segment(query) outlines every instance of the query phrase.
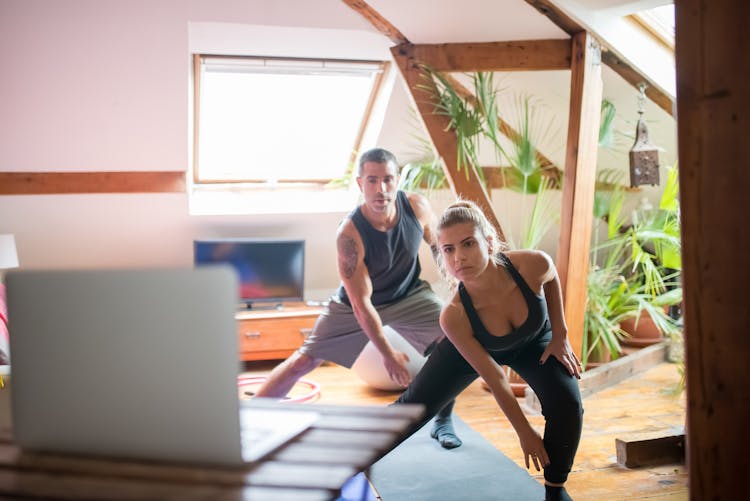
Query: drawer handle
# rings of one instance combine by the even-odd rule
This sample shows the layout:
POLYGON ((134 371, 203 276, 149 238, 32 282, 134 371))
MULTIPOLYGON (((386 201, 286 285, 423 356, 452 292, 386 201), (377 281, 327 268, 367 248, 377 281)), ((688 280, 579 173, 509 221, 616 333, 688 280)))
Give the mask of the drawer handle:
POLYGON ((244 333, 244 336, 249 339, 256 339, 261 337, 261 332, 259 331, 248 331, 244 333))
POLYGON ((300 334, 301 334, 303 338, 307 338, 312 333, 313 329, 311 328, 301 328, 300 330, 299 328, 300 334))

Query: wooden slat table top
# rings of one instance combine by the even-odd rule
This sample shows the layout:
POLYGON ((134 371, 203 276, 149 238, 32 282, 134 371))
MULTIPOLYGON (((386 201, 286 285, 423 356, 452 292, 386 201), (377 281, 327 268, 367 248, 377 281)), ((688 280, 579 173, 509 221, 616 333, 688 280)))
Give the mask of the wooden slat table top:
POLYGON ((261 461, 235 468, 139 461, 22 451, 12 440, 12 434, 7 427, 0 427, 0 496, 35 498, 136 500, 143 499, 207 499, 226 500, 243 499, 305 501, 336 499, 344 483, 355 474, 368 468, 379 454, 394 445, 408 428, 422 416, 421 406, 336 406, 317 404, 292 404, 254 398, 243 405, 283 409, 289 412, 316 410, 322 417, 302 434, 261 461))

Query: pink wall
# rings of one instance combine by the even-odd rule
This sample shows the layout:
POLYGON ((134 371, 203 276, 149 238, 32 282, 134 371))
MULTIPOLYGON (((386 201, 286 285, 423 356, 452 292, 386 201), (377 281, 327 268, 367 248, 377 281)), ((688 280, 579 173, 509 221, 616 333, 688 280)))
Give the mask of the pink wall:
MULTIPOLYGON (((278 9, 263 13, 257 7, 269 3, 261 0, 0 0, 0 45, 4 53, 0 81, 0 171, 187 170, 189 162, 190 57, 188 29, 190 21, 226 21, 273 24, 278 9)), ((192 263, 192 239, 221 236, 293 237, 307 239, 309 256, 331 256, 334 249, 334 234, 342 214, 307 214, 290 216, 234 216, 198 217, 189 215, 187 194, 87 194, 79 195, 0 196, 0 232, 15 234, 21 268, 125 267, 140 266, 186 266, 192 263)), ((334 260, 311 261, 305 281, 312 298, 321 298, 339 283, 334 260)), ((336 7, 342 14, 328 18, 343 26, 353 13, 337 0, 321 0, 321 6, 336 7)), ((326 23, 325 8, 319 18, 326 23)), ((288 4, 299 0, 280 0, 288 4)))
POLYGON ((3 117, 0 123, 0 171, 96 170, 184 170, 187 165, 188 73, 187 22, 179 7, 185 2, 173 0, 138 0, 127 2, 108 0, 3 0, 0 4, 0 46, 4 47, 4 68, 0 75, 0 107, 3 117))

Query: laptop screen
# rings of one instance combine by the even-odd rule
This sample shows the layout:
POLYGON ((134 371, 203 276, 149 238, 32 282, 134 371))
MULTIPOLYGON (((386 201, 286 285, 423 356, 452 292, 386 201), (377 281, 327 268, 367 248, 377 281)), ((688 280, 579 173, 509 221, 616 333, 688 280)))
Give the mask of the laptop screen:
POLYGON ((234 273, 226 266, 193 269, 79 270, 14 270, 6 275, 9 317, 12 384, 12 414, 16 442, 25 449, 197 463, 236 464, 242 463, 237 380, 239 365, 235 314, 238 287, 234 273))

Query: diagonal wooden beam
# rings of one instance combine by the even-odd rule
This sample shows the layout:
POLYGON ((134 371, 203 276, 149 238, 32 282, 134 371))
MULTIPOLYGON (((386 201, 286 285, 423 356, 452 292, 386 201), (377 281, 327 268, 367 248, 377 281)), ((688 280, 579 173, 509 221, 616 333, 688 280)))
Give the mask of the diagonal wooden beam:
POLYGON ((585 31, 581 25, 556 6, 551 0, 526 0, 526 2, 542 14, 547 17, 556 25, 565 32, 572 36, 580 32, 585 31))
POLYGON ((400 31, 365 1, 357 0, 341 0, 347 5, 358 13, 373 25, 375 29, 387 37, 397 45, 405 43, 409 43, 409 41, 400 31))
POLYGON ((612 69, 622 78, 636 88, 642 83, 648 84, 645 90, 646 97, 672 116, 675 116, 675 102, 668 95, 657 88, 652 82, 610 50, 602 50, 602 62, 612 69))
POLYGON ((566 70, 570 68, 570 40, 528 40, 524 41, 469 43, 418 44, 413 45, 413 57, 433 70, 441 72, 482 71, 501 71, 566 70))
POLYGON ((481 207, 490 221, 495 227, 500 238, 505 240, 505 236, 501 226, 495 214, 487 193, 474 169, 468 167, 469 162, 465 160, 463 171, 458 170, 458 151, 456 134, 449 128, 449 118, 445 115, 434 113, 436 105, 434 99, 436 94, 430 91, 430 87, 434 87, 434 81, 423 71, 423 67, 413 56, 411 50, 412 44, 403 44, 391 49, 392 54, 407 86, 415 106, 436 152, 442 161, 448 182, 452 190, 457 196, 474 201, 481 207))
POLYGON ((569 122, 563 185, 563 195, 561 211, 561 224, 557 257, 557 266, 564 298, 565 316, 569 330, 568 335, 574 351, 580 356, 582 348, 584 317, 586 304, 590 243, 593 221, 593 208, 596 177, 596 169, 602 88, 600 50, 598 42, 588 33, 582 32, 573 36, 569 122))
MULTIPOLYGON (((618 55, 604 41, 599 41, 601 49, 601 61, 621 77, 636 88, 643 82, 647 83, 646 96, 658 106, 671 115, 675 117, 674 99, 663 91, 650 79, 633 68, 618 55)), ((561 29, 572 36, 586 30, 581 25, 567 15, 550 0, 524 0, 530 5, 547 17, 561 29)))

